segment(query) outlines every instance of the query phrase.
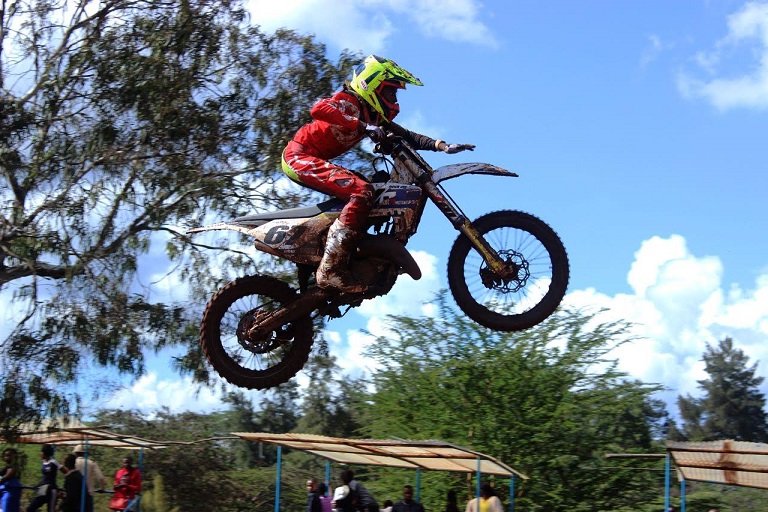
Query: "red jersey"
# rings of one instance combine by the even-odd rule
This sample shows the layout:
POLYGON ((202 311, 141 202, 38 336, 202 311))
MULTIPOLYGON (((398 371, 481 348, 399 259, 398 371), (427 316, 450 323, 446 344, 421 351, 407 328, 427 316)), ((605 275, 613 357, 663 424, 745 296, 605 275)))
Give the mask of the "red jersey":
POLYGON ((363 115, 367 116, 357 97, 345 91, 336 92, 332 97, 320 100, 311 109, 311 114, 313 121, 301 127, 292 139, 303 146, 306 152, 324 160, 330 160, 343 154, 360 142, 364 135, 358 132, 359 121, 363 115))
POLYGON ((127 468, 121 467, 116 473, 114 480, 115 495, 120 495, 130 499, 136 496, 137 492, 141 492, 142 484, 141 472, 135 468, 131 468, 129 471, 127 468))
MULTIPOLYGON (((313 121, 301 127, 293 137, 293 141, 303 146, 302 152, 327 161, 335 158, 345 153, 361 141, 364 135, 358 132, 360 121, 367 124, 380 124, 379 115, 372 119, 367 108, 363 108, 361 101, 357 96, 345 90, 335 93, 332 97, 323 99, 314 104, 310 112, 313 121)), ((436 151, 434 139, 410 131, 390 121, 387 126, 397 134, 404 137, 415 149, 436 151)))

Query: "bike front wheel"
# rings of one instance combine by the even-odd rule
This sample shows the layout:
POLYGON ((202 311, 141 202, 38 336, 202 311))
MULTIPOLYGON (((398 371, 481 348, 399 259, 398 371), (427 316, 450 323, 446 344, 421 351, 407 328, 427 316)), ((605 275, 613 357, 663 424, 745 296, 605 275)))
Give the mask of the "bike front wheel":
POLYGON ((473 222, 473 226, 512 271, 505 277, 498 275, 490 268, 465 235, 459 235, 452 248, 448 260, 448 280, 450 289, 457 303, 469 318, 490 329, 501 331, 520 331, 538 324, 550 316, 557 309, 565 294, 569 279, 569 266, 567 252, 556 232, 544 222, 535 216, 519 211, 497 211, 483 216, 473 222))
POLYGON ((298 294, 287 284, 271 276, 248 276, 234 280, 217 291, 206 306, 200 330, 200 343, 207 360, 221 377, 236 386, 252 389, 262 389, 274 387, 287 381, 300 371, 308 359, 313 341, 313 324, 309 314, 270 332, 253 335, 250 329, 269 313, 276 311, 298 298, 298 294))

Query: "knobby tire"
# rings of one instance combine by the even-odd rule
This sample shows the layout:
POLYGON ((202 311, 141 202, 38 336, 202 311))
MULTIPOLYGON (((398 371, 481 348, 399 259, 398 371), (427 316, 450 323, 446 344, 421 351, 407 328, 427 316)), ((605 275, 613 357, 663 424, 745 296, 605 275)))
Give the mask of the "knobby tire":
POLYGON ((274 387, 291 379, 304 365, 308 359, 313 341, 313 324, 309 315, 300 318, 278 331, 274 331, 262 340, 256 349, 237 337, 237 333, 242 331, 240 324, 262 311, 278 309, 298 298, 294 290, 287 284, 273 277, 256 275, 238 278, 218 290, 207 304, 201 324, 200 341, 204 355, 216 372, 227 381, 237 386, 250 389, 264 389, 274 387), (239 312, 235 310, 239 307, 246 307, 247 311, 239 312))
POLYGON ((539 218, 524 212, 507 210, 489 213, 472 222, 474 227, 498 253, 515 261, 524 261, 528 267, 528 280, 523 282, 519 290, 502 289, 503 285, 490 287, 482 282, 483 273, 489 273, 482 258, 464 234, 460 235, 454 243, 448 259, 448 277, 449 287, 456 302, 469 318, 490 329, 507 332, 525 330, 542 322, 556 310, 565 295, 569 279, 569 266, 567 252, 556 232, 539 218))

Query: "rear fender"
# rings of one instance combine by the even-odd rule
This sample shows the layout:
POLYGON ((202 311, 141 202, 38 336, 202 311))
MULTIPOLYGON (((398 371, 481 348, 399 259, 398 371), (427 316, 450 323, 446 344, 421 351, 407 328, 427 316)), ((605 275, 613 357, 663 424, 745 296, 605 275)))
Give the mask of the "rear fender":
POLYGON ((250 236, 253 229, 267 222, 268 221, 264 221, 259 224, 250 224, 248 225, 236 223, 235 221, 229 221, 227 222, 221 222, 206 226, 189 229, 186 234, 193 234, 207 231, 228 230, 239 232, 250 236))
POLYGON ((333 198, 314 205, 263 213, 253 214, 214 224, 191 229, 186 232, 189 234, 217 230, 230 230, 240 232, 250 236, 256 236, 254 229, 273 221, 283 221, 287 224, 302 224, 316 217, 327 217, 336 218, 346 202, 333 198))

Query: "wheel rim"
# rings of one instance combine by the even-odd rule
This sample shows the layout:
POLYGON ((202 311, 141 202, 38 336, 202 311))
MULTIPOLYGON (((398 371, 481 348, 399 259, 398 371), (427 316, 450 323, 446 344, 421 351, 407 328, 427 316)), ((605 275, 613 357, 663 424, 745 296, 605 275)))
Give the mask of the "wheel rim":
POLYGON ((549 291, 553 275, 553 267, 551 258, 547 249, 537 237, 527 231, 511 227, 500 227, 484 233, 484 238, 495 250, 510 271, 508 278, 503 278, 488 267, 481 255, 473 249, 469 250, 463 265, 464 278, 468 292, 474 301, 491 311, 504 315, 519 315, 529 311, 538 304, 549 291))
POLYGON ((233 301, 224 314, 219 325, 221 345, 224 352, 241 371, 265 372, 278 366, 288 357, 294 345, 295 330, 292 323, 273 331, 256 336, 249 334, 250 328, 265 316, 281 307, 280 303, 260 295, 247 295, 233 301))

